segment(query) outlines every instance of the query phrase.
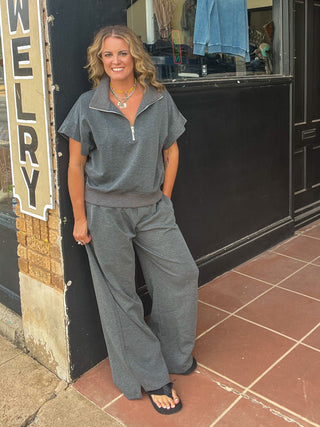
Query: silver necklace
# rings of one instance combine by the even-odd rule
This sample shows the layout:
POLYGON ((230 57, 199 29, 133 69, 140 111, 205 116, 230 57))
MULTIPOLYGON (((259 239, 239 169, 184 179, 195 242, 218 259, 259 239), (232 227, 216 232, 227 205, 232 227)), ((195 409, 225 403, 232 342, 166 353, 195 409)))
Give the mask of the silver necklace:
POLYGON ((135 83, 129 95, 124 95, 124 97, 122 98, 118 97, 113 89, 111 83, 110 86, 110 90, 111 92, 118 102, 117 104, 120 109, 127 108, 127 104, 126 103, 130 97, 134 94, 137 84, 137 80, 135 80, 135 83))

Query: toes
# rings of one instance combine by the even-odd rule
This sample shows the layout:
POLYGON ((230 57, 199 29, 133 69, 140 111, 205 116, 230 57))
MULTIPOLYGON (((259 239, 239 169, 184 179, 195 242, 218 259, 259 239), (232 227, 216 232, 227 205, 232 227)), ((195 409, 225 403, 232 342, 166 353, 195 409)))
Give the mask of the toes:
POLYGON ((175 403, 173 399, 169 399, 168 403, 169 405, 169 409, 170 407, 173 408, 175 407, 175 403))
POLYGON ((179 403, 180 400, 179 397, 176 392, 175 389, 172 389, 172 393, 173 399, 175 404, 179 403))
POLYGON ((176 407, 175 406, 173 400, 166 396, 164 396, 163 401, 163 407, 168 409, 176 407))
POLYGON ((162 405, 163 403, 161 399, 158 395, 153 395, 151 396, 156 405, 160 408, 164 407, 162 405))
POLYGON ((174 408, 175 406, 174 400, 165 395, 152 395, 152 398, 155 403, 159 408, 163 408, 167 409, 174 408))

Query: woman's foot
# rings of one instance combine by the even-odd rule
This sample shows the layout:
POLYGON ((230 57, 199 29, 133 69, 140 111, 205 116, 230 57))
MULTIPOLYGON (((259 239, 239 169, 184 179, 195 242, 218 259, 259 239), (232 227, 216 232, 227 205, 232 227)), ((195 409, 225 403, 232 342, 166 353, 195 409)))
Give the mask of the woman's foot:
POLYGON ((154 407, 159 413, 164 414, 170 414, 178 412, 182 408, 182 404, 180 399, 176 392, 173 388, 173 383, 169 383, 161 388, 157 390, 148 391, 147 393, 154 407))
POLYGON ((163 408, 167 409, 174 408, 180 401, 180 400, 175 390, 175 389, 172 388, 171 392, 172 394, 172 398, 164 394, 165 395, 157 395, 151 394, 151 397, 153 401, 159 408, 163 408))

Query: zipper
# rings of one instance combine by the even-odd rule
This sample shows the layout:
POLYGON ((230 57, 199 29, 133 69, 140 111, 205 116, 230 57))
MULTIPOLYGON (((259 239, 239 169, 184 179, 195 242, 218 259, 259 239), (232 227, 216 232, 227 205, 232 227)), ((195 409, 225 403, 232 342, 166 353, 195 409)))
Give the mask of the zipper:
MULTIPOLYGON (((144 107, 144 109, 140 111, 139 112, 136 116, 134 122, 135 123, 137 119, 138 115, 139 117, 141 113, 142 113, 148 108, 152 105, 156 103, 158 101, 164 97, 162 95, 161 98, 156 99, 152 102, 144 107)), ((132 142, 136 142, 136 139, 134 131, 134 123, 132 126, 130 125, 131 128, 132 142)))
MULTIPOLYGON (((135 122, 138 116, 152 105, 158 101, 159 100, 163 98, 163 96, 160 96, 162 97, 155 100, 147 105, 136 115, 134 123, 135 125, 135 122)), ((132 137, 132 142, 134 142, 136 141, 135 136, 135 130, 134 125, 130 125, 131 129, 132 137)))
POLYGON ((134 143, 135 139, 135 131, 134 126, 131 126, 132 140, 134 143))

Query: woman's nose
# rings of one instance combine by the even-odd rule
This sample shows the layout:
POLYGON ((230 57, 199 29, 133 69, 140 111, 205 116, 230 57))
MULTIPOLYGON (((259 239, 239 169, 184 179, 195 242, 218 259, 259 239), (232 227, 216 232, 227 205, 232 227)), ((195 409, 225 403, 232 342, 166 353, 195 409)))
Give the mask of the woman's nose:
POLYGON ((120 62, 120 57, 118 55, 114 55, 113 59, 113 63, 117 64, 118 63, 120 62))

